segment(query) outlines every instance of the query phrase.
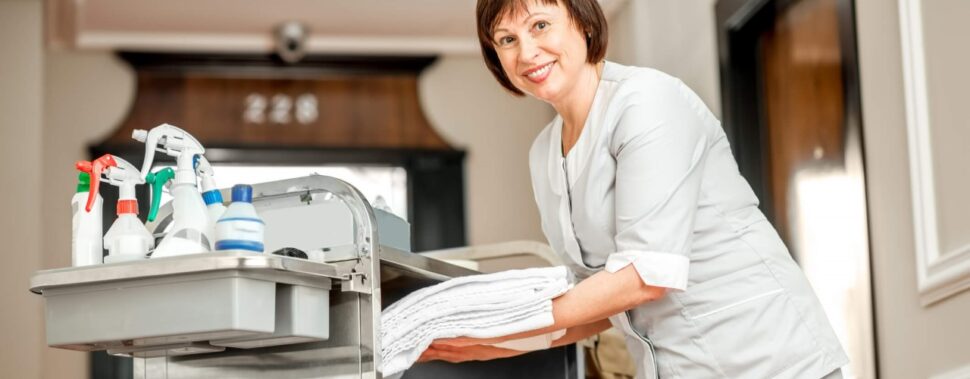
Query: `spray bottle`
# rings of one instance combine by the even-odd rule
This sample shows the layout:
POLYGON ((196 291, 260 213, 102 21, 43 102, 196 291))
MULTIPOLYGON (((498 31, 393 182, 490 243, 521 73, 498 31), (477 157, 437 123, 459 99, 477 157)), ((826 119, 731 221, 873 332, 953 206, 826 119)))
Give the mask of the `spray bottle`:
POLYGON ((102 233, 102 213, 103 199, 99 194, 93 193, 96 198, 90 213, 84 209, 86 201, 90 194, 90 178, 89 173, 78 173, 78 183, 75 194, 71 203, 73 215, 72 220, 72 267, 93 265, 102 263, 103 254, 102 233))
POLYGON ((108 254, 104 259, 104 263, 110 263, 146 259, 150 250, 154 247, 154 238, 142 222, 138 218, 138 203, 135 194, 135 186, 145 182, 138 169, 128 162, 115 156, 117 166, 108 168, 104 173, 105 180, 119 188, 119 198, 117 204, 117 213, 118 217, 104 236, 104 244, 108 250, 108 254))
POLYGON ((177 158, 177 167, 171 192, 173 196, 173 221, 171 230, 162 241, 153 254, 153 258, 200 253, 211 251, 211 237, 207 235, 208 227, 206 208, 197 187, 194 166, 195 156, 204 154, 204 148, 197 140, 184 130, 168 124, 161 124, 150 131, 135 130, 132 136, 135 140, 146 143, 145 157, 141 173, 147 173, 152 166, 155 150, 177 158))
POLYGON ((72 200, 72 265, 76 267, 98 264, 102 264, 103 254, 102 215, 103 199, 99 193, 100 175, 106 169, 117 165, 113 156, 107 154, 92 161, 80 161, 75 164, 76 168, 81 171, 78 177, 79 181, 76 192, 72 200))
POLYGON ((202 195, 203 200, 206 206, 208 218, 208 236, 215 238, 216 234, 216 224, 225 212, 227 208, 226 207, 221 193, 214 181, 214 172, 208 160, 203 156, 198 156, 197 164, 196 168, 200 179, 202 195))

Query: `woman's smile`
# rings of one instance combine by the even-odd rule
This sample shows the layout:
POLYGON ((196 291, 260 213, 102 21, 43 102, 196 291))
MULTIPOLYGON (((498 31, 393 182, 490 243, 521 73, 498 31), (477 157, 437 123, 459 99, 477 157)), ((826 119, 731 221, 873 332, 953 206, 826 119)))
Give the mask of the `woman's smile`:
POLYGON ((557 61, 553 61, 543 65, 532 68, 528 70, 522 75, 532 82, 537 84, 541 83, 546 80, 551 72, 554 64, 557 61))

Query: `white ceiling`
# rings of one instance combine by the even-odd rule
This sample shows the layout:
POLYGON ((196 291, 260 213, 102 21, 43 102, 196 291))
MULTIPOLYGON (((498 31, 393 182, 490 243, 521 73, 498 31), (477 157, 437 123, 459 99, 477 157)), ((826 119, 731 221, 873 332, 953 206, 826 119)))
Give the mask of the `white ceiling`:
MULTIPOLYGON (((154 51, 211 51, 264 52, 273 50, 272 32, 279 24, 289 21, 299 21, 309 28, 310 36, 307 41, 308 51, 322 53, 425 54, 452 54, 477 53, 478 49, 474 20, 475 0, 174 0, 158 1, 136 0, 47 0, 48 37, 51 46, 84 49, 111 49, 154 51)), ((627 0, 600 0, 608 15, 617 11, 627 0)))

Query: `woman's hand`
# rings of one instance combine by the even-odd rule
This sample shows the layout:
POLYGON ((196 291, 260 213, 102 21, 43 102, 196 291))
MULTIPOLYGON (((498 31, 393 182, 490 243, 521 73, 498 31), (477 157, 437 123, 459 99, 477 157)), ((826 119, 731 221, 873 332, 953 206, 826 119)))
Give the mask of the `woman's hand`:
POLYGON ((417 362, 425 362, 435 360, 441 360, 453 363, 459 363, 469 361, 483 361, 511 357, 527 353, 528 352, 500 348, 489 345, 478 345, 456 346, 434 342, 428 349, 426 349, 417 362))
MULTIPOLYGON (((437 354, 445 354, 457 359, 451 352, 467 352, 473 355, 478 353, 482 354, 489 359, 502 358, 527 353, 525 352, 494 347, 490 344, 504 342, 508 338, 502 337, 486 339, 467 337, 460 337, 435 340, 419 361, 437 359, 448 360, 443 358, 435 358, 437 354)), ((574 343, 600 333, 608 329, 612 325, 608 319, 603 319, 592 323, 568 329, 562 337, 552 342, 551 347, 557 347, 574 343)))

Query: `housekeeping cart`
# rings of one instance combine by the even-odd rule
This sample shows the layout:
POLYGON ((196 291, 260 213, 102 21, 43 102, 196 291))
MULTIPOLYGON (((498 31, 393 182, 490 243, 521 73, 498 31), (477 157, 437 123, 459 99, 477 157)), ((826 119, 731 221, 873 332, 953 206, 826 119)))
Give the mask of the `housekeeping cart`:
MULTIPOLYGON (((406 222, 386 212, 373 209, 356 188, 332 177, 314 176, 253 185, 254 204, 266 224, 265 253, 226 251, 42 271, 32 277, 30 290, 45 298, 47 343, 53 347, 82 351, 106 351, 110 354, 133 357, 133 378, 381 378, 380 321, 381 309, 413 291, 453 277, 475 274, 475 271, 409 251, 410 230, 406 222)), ((574 345, 528 354, 510 359, 456 365, 438 362, 417 365, 405 373, 404 378, 579 378, 584 367, 574 345)), ((158 237, 171 221, 171 209, 166 207, 148 228, 158 237)))

